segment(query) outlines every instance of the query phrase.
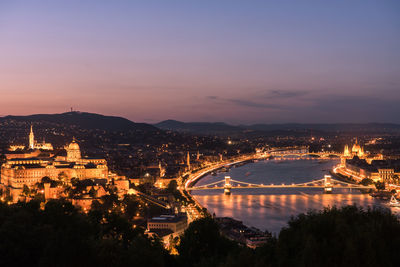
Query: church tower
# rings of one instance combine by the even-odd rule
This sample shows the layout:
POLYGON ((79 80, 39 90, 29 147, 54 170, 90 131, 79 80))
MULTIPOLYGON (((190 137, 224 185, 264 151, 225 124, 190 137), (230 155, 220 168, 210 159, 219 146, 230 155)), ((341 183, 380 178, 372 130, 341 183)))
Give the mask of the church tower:
POLYGON ((29 149, 34 149, 35 144, 34 137, 33 128, 31 123, 31 125, 29 137, 29 149))
POLYGON ((364 151, 363 147, 361 147, 358 153, 359 158, 360 157, 363 157, 364 155, 364 151))
POLYGON ((343 155, 346 157, 349 157, 350 155, 350 153, 348 145, 345 145, 344 151, 343 155))
POLYGON ((187 157, 186 164, 189 171, 191 169, 190 162, 190 155, 188 151, 187 153, 187 157))

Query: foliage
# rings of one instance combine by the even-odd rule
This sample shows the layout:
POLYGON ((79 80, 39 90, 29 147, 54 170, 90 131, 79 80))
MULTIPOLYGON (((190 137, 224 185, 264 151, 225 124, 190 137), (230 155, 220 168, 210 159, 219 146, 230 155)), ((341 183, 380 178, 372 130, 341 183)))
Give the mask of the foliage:
POLYGON ((167 188, 167 192, 174 193, 176 191, 177 191, 178 184, 177 184, 176 180, 171 180, 168 185, 167 188))
POLYGON ((92 191, 86 192, 87 188, 88 187, 96 185, 95 182, 91 179, 86 179, 80 180, 76 178, 72 178, 71 181, 71 183, 72 187, 67 185, 65 185, 66 192, 68 192, 69 197, 72 198, 76 196, 79 196, 83 194, 83 192, 88 193, 93 197, 95 197, 96 193, 94 189, 92 191))
POLYGON ((168 185, 165 191, 166 191, 166 193, 173 195, 176 200, 180 201, 184 201, 186 200, 186 196, 185 198, 178 189, 178 185, 176 181, 175 180, 171 180, 168 185))
POLYGON ((153 187, 152 183, 144 183, 137 186, 138 191, 142 192, 142 193, 150 195, 151 193, 151 188, 153 187))
POLYGON ((49 201, 42 211, 38 202, 32 201, 28 203, 20 203, 10 206, 0 203, 0 251, 0 266, 138 266, 171 266, 172 259, 157 240, 147 238, 141 229, 133 229, 126 219, 114 213, 105 220, 98 221, 74 208, 70 202, 60 201, 49 201))
POLYGON ((39 183, 38 181, 33 188, 30 188, 31 191, 30 192, 32 195, 33 193, 35 198, 38 193, 38 190, 43 190, 44 188, 44 184, 46 183, 50 183, 50 187, 55 187, 61 184, 61 182, 59 181, 52 180, 50 177, 46 176, 44 176, 39 183))
POLYGON ((254 266, 397 266, 397 255, 400 250, 400 223, 389 211, 377 209, 364 210, 353 205, 341 208, 327 208, 319 212, 311 211, 306 214, 302 214, 290 220, 288 226, 281 231, 278 238, 271 237, 265 245, 254 250, 236 246, 220 235, 216 224, 209 218, 204 219, 193 222, 186 231, 178 247, 180 263, 186 266, 221 266, 225 267, 254 266))
POLYGON ((399 185, 400 179, 398 175, 393 175, 392 180, 394 181, 392 182, 396 184, 399 185))
POLYGON ((182 179, 183 182, 187 180, 189 178, 189 174, 187 174, 183 176, 182 179))
POLYGON ((0 266, 183 266, 192 267, 205 266, 209 267, 307 266, 396 266, 398 254, 400 250, 400 223, 389 211, 376 209, 364 210, 355 206, 326 208, 322 211, 311 211, 293 218, 289 221, 288 226, 282 230, 277 238, 271 237, 265 245, 254 250, 239 245, 221 235, 218 225, 212 218, 208 217, 192 222, 186 230, 180 240, 170 240, 180 254, 172 257, 162 246, 159 240, 148 238, 140 227, 133 227, 130 219, 141 207, 143 203, 135 196, 127 196, 121 200, 111 195, 94 202, 88 214, 79 212, 70 202, 59 200, 49 201, 42 210, 38 201, 10 205, 0 202, 0 260, 0 266))
POLYGON ((379 190, 385 190, 385 183, 383 182, 377 181, 375 184, 376 189, 379 190))
POLYGON ((364 210, 355 206, 348 206, 340 209, 335 207, 318 212, 313 211, 298 216, 289 221, 289 226, 280 232, 276 247, 277 265, 280 266, 392 266, 396 265, 398 254, 400 250, 400 224, 394 216, 389 211, 379 210, 364 210))
POLYGON ((364 178, 360 183, 361 184, 364 186, 366 186, 374 184, 374 181, 372 179, 368 178, 364 178))
POLYGON ((58 174, 58 179, 61 183, 65 183, 67 181, 68 177, 65 173, 66 172, 62 172, 58 174))
POLYGON ((144 216, 149 218, 150 217, 156 216, 165 212, 165 209, 158 206, 154 204, 145 202, 144 200, 139 197, 135 195, 125 195, 121 201, 116 194, 110 194, 102 197, 98 200, 93 201, 89 214, 99 218, 98 220, 105 218, 111 214, 117 214, 122 217, 123 217, 131 223, 135 223, 134 217, 138 215, 144 216))
POLYGON ((25 196, 29 196, 30 192, 31 192, 29 188, 25 183, 23 186, 22 194, 25 196))
POLYGON ((220 234, 218 225, 212 218, 208 217, 192 222, 181 238, 180 244, 177 248, 179 255, 179 259, 182 265, 187 266, 215 266, 220 262, 231 252, 239 249, 237 244, 227 239, 220 234))

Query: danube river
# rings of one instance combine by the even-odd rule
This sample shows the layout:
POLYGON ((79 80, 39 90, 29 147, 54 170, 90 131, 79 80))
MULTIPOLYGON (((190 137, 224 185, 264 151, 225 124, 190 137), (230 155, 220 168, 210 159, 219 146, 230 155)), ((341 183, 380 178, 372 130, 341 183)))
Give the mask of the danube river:
MULTIPOLYGON (((221 190, 192 191, 192 195, 205 207, 212 213, 219 217, 231 217, 243 221, 244 224, 275 233, 279 232, 282 227, 286 226, 290 217, 311 209, 321 209, 327 206, 338 206, 354 204, 364 207, 382 205, 379 201, 366 194, 361 194, 357 189, 333 189, 335 194, 323 194, 323 189, 313 188, 287 188, 285 189, 232 189, 232 195, 224 195, 221 190)), ((207 175, 197 182, 196 186, 208 184, 223 179, 225 175, 229 175, 232 179, 245 182, 261 184, 282 184, 301 183, 323 178, 338 162, 337 160, 265 160, 237 167, 233 167, 227 172, 207 175)))

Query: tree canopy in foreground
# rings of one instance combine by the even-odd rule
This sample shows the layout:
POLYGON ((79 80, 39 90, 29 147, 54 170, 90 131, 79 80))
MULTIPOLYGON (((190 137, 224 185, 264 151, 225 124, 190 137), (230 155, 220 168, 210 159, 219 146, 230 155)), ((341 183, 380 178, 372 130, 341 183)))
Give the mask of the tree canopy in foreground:
POLYGON ((282 230, 277 238, 271 238, 265 246, 252 250, 227 239, 221 235, 218 226, 212 218, 206 218, 193 222, 185 232, 177 249, 181 255, 170 256, 158 240, 148 238, 141 229, 132 227, 131 223, 120 214, 106 212, 102 214, 99 208, 95 212, 81 213, 68 202, 60 200, 47 202, 45 209, 40 209, 39 203, 34 201, 9 205, 0 202, 0 266, 186 266, 228 267, 275 266, 397 266, 400 249, 400 222, 387 210, 364 210, 358 207, 328 208, 321 211, 311 211, 293 218, 289 222, 287 227, 282 230))

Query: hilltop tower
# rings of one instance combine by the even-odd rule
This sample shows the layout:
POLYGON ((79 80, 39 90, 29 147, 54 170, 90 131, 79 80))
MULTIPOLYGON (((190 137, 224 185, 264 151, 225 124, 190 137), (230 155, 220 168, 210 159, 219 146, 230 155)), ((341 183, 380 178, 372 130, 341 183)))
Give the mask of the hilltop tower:
POLYGON ((29 137, 29 149, 34 149, 35 145, 34 136, 32 124, 31 125, 29 137))

